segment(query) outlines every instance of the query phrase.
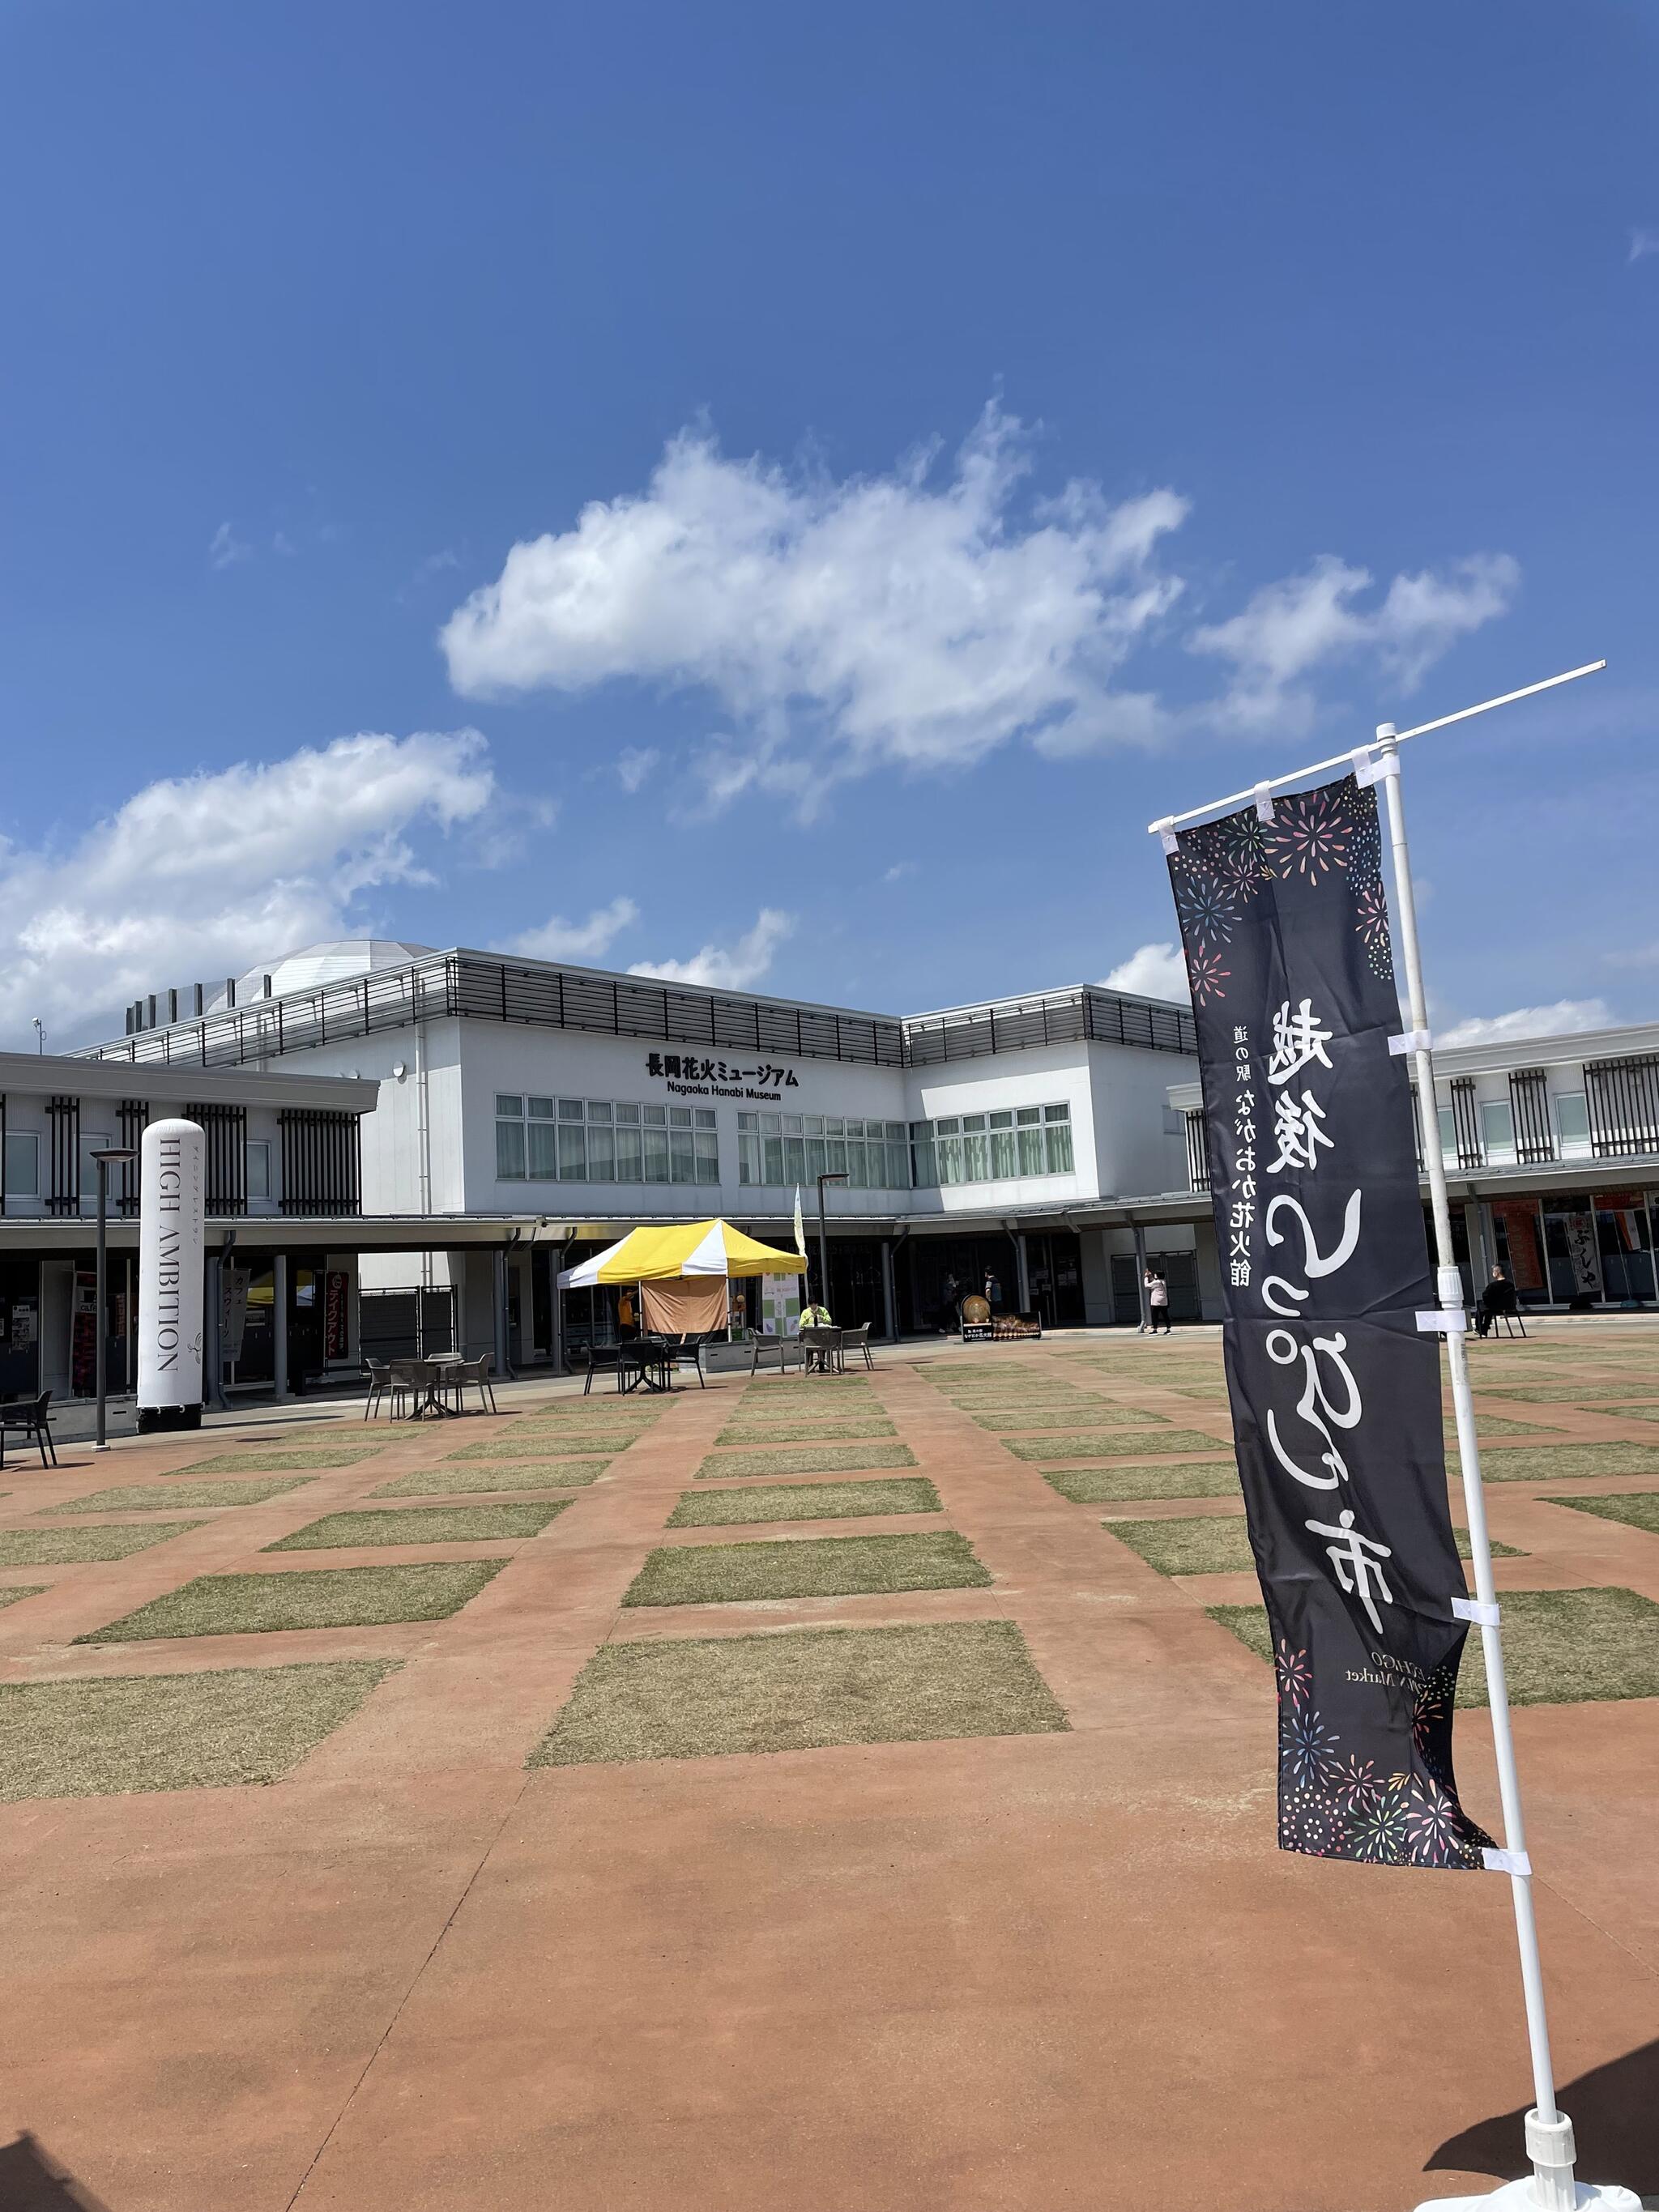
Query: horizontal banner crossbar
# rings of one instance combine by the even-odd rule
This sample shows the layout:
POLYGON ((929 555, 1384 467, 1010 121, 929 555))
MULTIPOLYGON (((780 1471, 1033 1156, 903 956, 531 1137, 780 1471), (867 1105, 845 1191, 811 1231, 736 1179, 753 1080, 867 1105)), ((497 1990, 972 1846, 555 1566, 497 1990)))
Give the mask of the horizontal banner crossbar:
POLYGON ((1385 741, 1395 744, 1605 669, 1607 662, 1602 659, 1400 732, 1381 725, 1385 735, 1367 746, 1349 750, 1256 784, 1217 800, 1148 823, 1149 834, 1170 833, 1179 824, 1194 821, 1203 816, 1224 812, 1254 801, 1260 813, 1272 792, 1334 768, 1355 766, 1360 756, 1375 751, 1376 744, 1385 741))

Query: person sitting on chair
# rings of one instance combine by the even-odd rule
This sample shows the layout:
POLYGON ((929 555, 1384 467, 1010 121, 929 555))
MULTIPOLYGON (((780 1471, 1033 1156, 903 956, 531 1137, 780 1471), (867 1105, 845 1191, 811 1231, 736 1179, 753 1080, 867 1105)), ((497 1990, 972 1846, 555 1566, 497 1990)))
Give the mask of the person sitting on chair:
POLYGON ((1501 1267, 1495 1266, 1475 1304, 1476 1334, 1483 1338, 1489 1335, 1494 1318, 1501 1313, 1512 1313, 1517 1309, 1515 1293, 1501 1267))
MULTIPOLYGON (((799 1325, 801 1330, 834 1327, 829 1310, 820 1303, 810 1303, 801 1312, 799 1325)), ((807 1346, 804 1360, 807 1368, 828 1370, 828 1353, 821 1348, 807 1346)))

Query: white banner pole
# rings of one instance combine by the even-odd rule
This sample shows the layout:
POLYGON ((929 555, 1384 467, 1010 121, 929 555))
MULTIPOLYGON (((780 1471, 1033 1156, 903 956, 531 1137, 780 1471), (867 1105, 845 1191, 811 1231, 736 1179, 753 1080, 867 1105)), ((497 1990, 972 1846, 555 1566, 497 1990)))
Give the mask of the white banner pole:
POLYGON ((1419 1116, 1435 1228, 1437 1297, 1443 1316, 1476 1599, 1475 1607, 1486 1677, 1503 1820, 1503 1850, 1487 1854, 1487 1863, 1510 1879, 1534 2090, 1534 2106, 1525 2119, 1526 2144, 1534 2170, 1531 2184, 1516 2183, 1486 2197, 1432 2200, 1443 2211, 1509 2200, 1547 2212, 1639 2212, 1639 2200, 1621 2187, 1592 2188, 1574 2183, 1575 2146, 1571 2122, 1557 2106, 1539 1946, 1505 1675, 1465 1338, 1464 1297, 1461 1274, 1454 1259, 1448 1189, 1439 1139, 1431 1039, 1401 786, 1399 740, 1392 724, 1378 725, 1376 780, 1384 783, 1398 921, 1407 985, 1419 1116))

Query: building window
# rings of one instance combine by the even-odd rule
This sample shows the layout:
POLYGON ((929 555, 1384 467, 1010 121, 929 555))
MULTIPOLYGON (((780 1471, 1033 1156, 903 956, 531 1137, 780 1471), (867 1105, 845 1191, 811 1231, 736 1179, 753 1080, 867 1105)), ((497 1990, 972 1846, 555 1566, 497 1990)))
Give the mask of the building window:
MULTIPOLYGON (((820 1173, 846 1174, 849 1188, 878 1190, 909 1188, 912 1172, 905 1123, 836 1116, 807 1116, 744 1111, 738 1114, 738 1179, 741 1185, 786 1188, 812 1184, 820 1173)), ((715 1181, 718 1175, 703 1173, 703 1155, 699 1153, 699 1180, 715 1181)), ((714 1115, 698 1113, 697 1122, 713 1124, 714 1115)))
POLYGON ((664 1183, 718 1184, 720 1179, 716 1115, 710 1109, 641 1105, 638 1103, 495 1095, 497 1179, 614 1184, 664 1183))
POLYGON ((1494 1166, 1516 1164, 1514 1115, 1509 1101, 1486 1101, 1480 1105, 1480 1121, 1482 1142, 1488 1164, 1494 1166))
POLYGON ((1559 1094, 1553 1101, 1560 1152, 1562 1159, 1589 1158, 1591 1154, 1589 1118, 1585 1093, 1559 1094))
MULTIPOLYGON (((909 1125, 911 1174, 915 1188, 930 1188, 1073 1173, 1074 1159, 1069 1104, 1060 1103, 915 1122, 909 1125)), ((884 1139, 884 1148, 890 1158, 902 1153, 902 1147, 884 1139)), ((901 1125, 889 1124, 886 1129, 902 1134, 901 1125)))
POLYGON ((499 1094, 496 1098, 496 1168, 498 1181, 524 1180, 526 1173, 524 1099, 499 1094))
POLYGON ((33 1132, 6 1133, 4 1143, 3 1188, 5 1200, 23 1197, 38 1199, 40 1194, 40 1136, 33 1132))
POLYGON ((271 1197, 270 1165, 270 1141, 264 1139, 250 1139, 246 1146, 246 1188, 248 1200, 267 1200, 271 1197))

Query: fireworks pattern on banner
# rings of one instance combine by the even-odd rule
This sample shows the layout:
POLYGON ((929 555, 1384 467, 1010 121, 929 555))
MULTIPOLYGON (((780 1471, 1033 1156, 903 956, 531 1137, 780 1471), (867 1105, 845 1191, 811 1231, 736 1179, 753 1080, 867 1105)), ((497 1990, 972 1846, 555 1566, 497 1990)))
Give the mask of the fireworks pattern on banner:
POLYGON ((1309 1654, 1280 1639, 1274 1657, 1280 1702, 1279 1847, 1312 1856, 1345 1856, 1376 1863, 1425 1868, 1479 1869, 1490 1838, 1469 1819, 1437 1777, 1449 1774, 1454 1668, 1443 1667, 1418 1686, 1413 1697, 1413 1730, 1425 1773, 1378 1775, 1370 1761, 1346 1755, 1310 1698, 1312 1672, 1309 1654))
POLYGON ((1382 836, 1375 793, 1350 777, 1320 789, 1274 800, 1274 821, 1265 823, 1250 810, 1182 834, 1173 864, 1176 897, 1188 951, 1188 975, 1195 1005, 1224 1002, 1230 975, 1220 955, 1267 884, 1296 875, 1316 887, 1342 875, 1352 883, 1356 928, 1368 967, 1382 981, 1394 973, 1390 922, 1382 872, 1382 836))

